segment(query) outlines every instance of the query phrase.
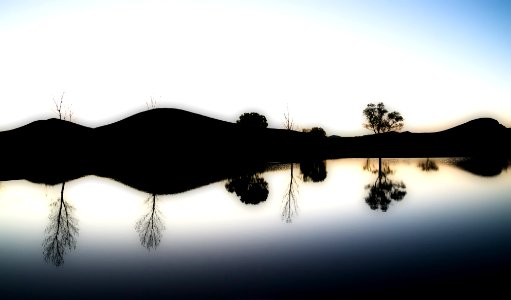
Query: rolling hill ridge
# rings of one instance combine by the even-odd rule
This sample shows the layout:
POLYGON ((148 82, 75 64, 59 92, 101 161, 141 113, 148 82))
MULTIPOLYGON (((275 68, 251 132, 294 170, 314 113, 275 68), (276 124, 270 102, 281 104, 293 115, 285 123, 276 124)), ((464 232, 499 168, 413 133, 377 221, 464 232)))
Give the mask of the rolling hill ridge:
POLYGON ((494 156, 509 158, 510 150, 506 141, 511 137, 511 129, 506 128, 493 119, 485 118, 477 119, 443 131, 431 133, 390 133, 352 137, 318 137, 307 133, 278 129, 245 128, 236 124, 178 109, 162 108, 145 111, 116 122, 95 128, 91 128, 59 119, 40 120, 12 130, 0 132, 0 153, 4 159, 0 175, 0 180, 24 179, 50 184, 54 184, 88 175, 95 175, 112 178, 139 189, 159 193, 175 193, 227 178, 251 168, 270 162, 293 162, 350 157, 451 157, 494 156))

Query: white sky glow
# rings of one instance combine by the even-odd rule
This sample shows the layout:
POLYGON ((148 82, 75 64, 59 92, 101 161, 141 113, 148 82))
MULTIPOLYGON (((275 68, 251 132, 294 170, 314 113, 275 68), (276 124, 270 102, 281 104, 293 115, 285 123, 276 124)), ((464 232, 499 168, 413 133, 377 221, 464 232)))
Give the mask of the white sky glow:
POLYGON ((73 109, 75 121, 83 125, 96 126, 115 121, 142 110, 152 96, 160 107, 179 107, 232 122, 243 112, 256 111, 266 115, 271 127, 281 127, 287 107, 298 127, 323 126, 328 134, 351 135, 370 133, 362 128, 362 111, 367 103, 383 101, 390 109, 400 110, 405 119, 405 130, 418 131, 440 130, 470 119, 483 116, 494 117, 506 126, 511 126, 511 46, 509 14, 511 7, 500 2, 440 1, 268 1, 256 2, 214 1, 51 1, 43 3, 36 1, 6 2, 0 5, 0 130, 7 130, 33 120, 53 117, 53 98, 57 99, 65 92, 64 102, 73 109))

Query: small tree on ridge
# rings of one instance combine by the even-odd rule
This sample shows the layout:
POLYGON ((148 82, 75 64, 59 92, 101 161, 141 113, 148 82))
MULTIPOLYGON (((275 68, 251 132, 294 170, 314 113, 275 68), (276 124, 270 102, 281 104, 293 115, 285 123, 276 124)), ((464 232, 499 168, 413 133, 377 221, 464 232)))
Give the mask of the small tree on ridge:
POLYGON ((400 131, 404 125, 403 123, 404 119, 399 112, 395 111, 389 113, 384 104, 381 102, 376 105, 372 103, 368 104, 367 107, 362 111, 368 122, 362 125, 368 129, 373 131, 375 133, 382 133, 392 131, 400 131))
POLYGON ((259 114, 254 112, 250 112, 252 113, 244 113, 241 115, 237 121, 238 124, 245 127, 252 128, 267 128, 268 124, 265 116, 259 114))

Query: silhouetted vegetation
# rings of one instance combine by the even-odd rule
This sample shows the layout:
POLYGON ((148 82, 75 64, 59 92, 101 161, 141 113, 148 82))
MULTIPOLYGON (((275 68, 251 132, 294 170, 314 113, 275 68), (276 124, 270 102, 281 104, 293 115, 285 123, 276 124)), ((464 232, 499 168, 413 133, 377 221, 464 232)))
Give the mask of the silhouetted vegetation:
POLYGON ((325 180, 327 176, 326 165, 326 161, 321 161, 315 160, 317 161, 308 161, 300 162, 300 170, 302 174, 302 178, 304 182, 321 182, 325 180))
POLYGON ((362 169, 372 172, 373 174, 378 173, 376 180, 371 184, 364 187, 370 191, 365 199, 366 202, 372 210, 380 210, 384 212, 387 211, 392 200, 399 201, 403 199, 406 195, 406 185, 401 181, 394 181, 389 178, 394 173, 387 162, 382 164, 382 159, 379 158, 378 170, 370 164, 369 158, 362 169))
POLYGON ((249 113, 243 113, 239 118, 237 121, 238 124, 244 127, 251 128, 267 128, 268 126, 267 120, 266 117, 260 114, 253 112, 249 113))
POLYGON ((55 107, 55 111, 57 114, 60 120, 63 120, 72 121, 73 112, 72 111, 70 107, 64 107, 63 105, 64 93, 62 93, 62 94, 59 101, 56 101, 54 98, 53 100, 55 107))
POLYGON ((249 174, 240 176, 228 180, 225 186, 227 190, 231 193, 235 193, 239 197, 241 202, 254 205, 267 200, 269 192, 268 188, 268 184, 260 174, 256 173, 249 174))
POLYGON ((288 130, 296 130, 294 122, 290 115, 289 110, 288 108, 286 112, 284 115, 284 120, 283 124, 285 129, 288 130))
MULTIPOLYGON (((293 130, 267 129, 248 130, 242 126, 177 109, 156 108, 145 111, 108 125, 92 128, 66 121, 71 116, 65 110, 62 96, 59 102, 55 101, 59 119, 40 120, 15 129, 0 132, 0 142, 8 147, 0 147, 0 155, 10 158, 4 161, 0 173, 0 180, 26 179, 38 183, 56 184, 88 175, 95 175, 112 178, 123 183, 151 194, 169 194, 181 192, 214 182, 232 178, 242 173, 245 166, 270 162, 305 162, 347 157, 497 157, 509 158, 511 148, 502 142, 508 139, 510 131, 493 119, 477 119, 444 131, 432 133, 391 133, 375 134, 357 137, 324 137, 321 130, 311 130, 318 133, 318 137, 293 130), (56 152, 63 163, 56 169, 52 158, 56 152), (171 143, 172 147, 161 147, 163 141, 171 143), (161 170, 173 170, 164 176, 160 176, 161 170), (66 138, 63 145, 62 137, 66 138)), ((286 128, 294 128, 290 115, 286 128)))
POLYGON ((318 137, 326 137, 326 133, 324 129, 320 127, 314 127, 310 129, 303 129, 303 132, 308 133, 313 136, 318 137))
POLYGON ((495 176, 499 175, 502 171, 507 169, 509 165, 509 161, 507 158, 496 156, 488 157, 487 155, 482 157, 469 157, 458 160, 455 161, 454 165, 464 170, 476 175, 481 176, 488 177, 495 176))
POLYGON ((286 192, 283 198, 282 219, 284 221, 287 223, 291 223, 293 219, 298 213, 298 201, 297 203, 298 185, 294 173, 294 163, 289 164, 290 168, 290 178, 289 183, 287 187, 286 192))
POLYGON ((150 251, 151 249, 155 250, 159 245, 161 241, 162 237, 162 233, 165 228, 161 215, 161 211, 157 208, 157 196, 154 194, 145 200, 150 210, 138 220, 135 226, 136 231, 139 233, 139 238, 142 246, 146 248, 150 251))
POLYGON ((395 111, 389 113, 384 104, 381 102, 376 105, 372 103, 368 104, 366 108, 363 111, 364 116, 366 117, 367 123, 364 123, 363 126, 368 129, 373 131, 375 133, 382 133, 392 131, 399 131, 402 129, 404 120, 399 112, 395 111))
POLYGON ((78 234, 77 220, 74 218, 73 213, 74 208, 64 199, 64 193, 65 181, 62 185, 60 195, 57 199, 50 204, 50 210, 49 223, 45 230, 46 236, 43 242, 43 254, 45 261, 53 264, 57 267, 63 265, 65 253, 70 250, 75 250, 77 241, 75 236, 78 234))
POLYGON ((147 103, 146 101, 146 106, 148 110, 152 109, 156 109, 157 107, 157 101, 152 97, 150 97, 150 99, 147 103))
POLYGON ((438 166, 435 161, 430 159, 431 158, 427 158, 426 160, 421 161, 418 163, 418 167, 427 172, 434 171, 438 171, 438 166))

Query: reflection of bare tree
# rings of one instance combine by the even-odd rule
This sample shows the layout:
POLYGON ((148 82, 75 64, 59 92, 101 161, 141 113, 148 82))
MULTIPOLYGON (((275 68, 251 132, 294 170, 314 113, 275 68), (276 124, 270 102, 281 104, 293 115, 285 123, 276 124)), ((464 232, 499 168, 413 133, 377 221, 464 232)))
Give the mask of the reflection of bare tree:
POLYGON ((163 221, 161 217, 161 211, 157 208, 156 201, 156 195, 154 194, 145 200, 151 210, 147 213, 136 223, 135 228, 139 235, 140 241, 142 245, 150 251, 152 249, 156 249, 159 245, 161 241, 162 236, 162 232, 165 228, 163 221))
POLYGON ((46 234, 46 237, 43 242, 43 254, 45 261, 50 262, 56 266, 61 266, 64 262, 64 256, 67 250, 75 250, 77 241, 75 237, 78 233, 77 220, 72 216, 74 208, 64 200, 64 193, 65 181, 62 185, 60 197, 50 204, 51 212, 49 218, 49 223, 45 230, 46 234))
POLYGON ((377 171, 370 163, 369 158, 363 168, 375 174, 377 173, 378 177, 373 184, 369 184, 364 188, 369 189, 368 196, 364 199, 371 209, 376 210, 387 211, 388 207, 392 200, 399 201, 403 199, 406 195, 406 185, 401 181, 392 181, 389 176, 395 172, 390 167, 388 163, 382 163, 382 159, 380 157, 377 171))
POLYGON ((290 179, 287 191, 284 196, 283 201, 282 220, 287 223, 291 223, 294 216, 298 215, 298 205, 297 198, 298 188, 298 184, 295 177, 293 172, 294 168, 294 164, 292 162, 290 165, 290 179))
POLYGON ((422 171, 427 171, 425 172, 434 171, 438 171, 438 167, 435 161, 434 160, 430 160, 430 158, 426 158, 426 160, 421 161, 418 163, 418 167, 422 169, 422 171))

